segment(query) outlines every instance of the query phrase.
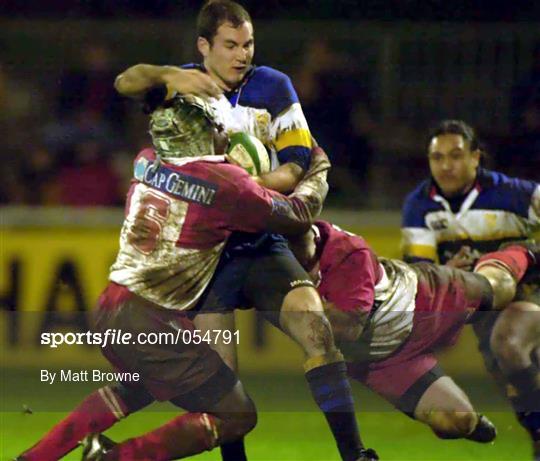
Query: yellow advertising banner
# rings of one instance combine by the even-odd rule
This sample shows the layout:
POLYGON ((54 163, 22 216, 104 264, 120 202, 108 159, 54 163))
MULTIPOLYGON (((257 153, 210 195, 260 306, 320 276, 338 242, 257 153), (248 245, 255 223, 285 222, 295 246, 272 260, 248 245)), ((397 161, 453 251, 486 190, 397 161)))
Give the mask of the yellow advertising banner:
MULTIPOLYGON (((1 364, 9 366, 33 366, 44 362, 58 364, 88 362, 103 362, 97 347, 66 345, 52 349, 40 344, 41 334, 46 331, 83 331, 88 328, 86 313, 93 307, 102 289, 106 286, 109 268, 115 258, 118 246, 118 229, 76 229, 54 228, 26 229, 2 229, 0 259, 2 270, 0 286, 3 311, 0 336, 2 344, 1 364)), ((301 370, 303 359, 298 346, 260 318, 252 310, 238 312, 236 326, 239 331, 239 352, 241 368, 249 370, 301 370)), ((399 256, 399 228, 369 228, 364 230, 356 228, 348 229, 362 234, 380 255, 395 257, 399 256)), ((461 371, 471 370, 479 366, 480 360, 475 353, 471 360, 470 352, 477 349, 470 333, 466 332, 466 338, 448 361, 451 368, 454 364, 461 371), (462 361, 463 354, 468 354, 468 360, 462 361)))

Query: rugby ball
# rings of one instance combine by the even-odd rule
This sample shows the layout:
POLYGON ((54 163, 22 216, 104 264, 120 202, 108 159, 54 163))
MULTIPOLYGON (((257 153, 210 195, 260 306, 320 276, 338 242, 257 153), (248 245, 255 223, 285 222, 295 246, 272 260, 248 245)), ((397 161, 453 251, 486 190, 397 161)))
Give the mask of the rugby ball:
POLYGON ((270 157, 265 147, 259 139, 249 134, 242 132, 231 134, 227 154, 230 158, 231 162, 243 168, 252 176, 259 176, 269 172, 271 168, 270 157))

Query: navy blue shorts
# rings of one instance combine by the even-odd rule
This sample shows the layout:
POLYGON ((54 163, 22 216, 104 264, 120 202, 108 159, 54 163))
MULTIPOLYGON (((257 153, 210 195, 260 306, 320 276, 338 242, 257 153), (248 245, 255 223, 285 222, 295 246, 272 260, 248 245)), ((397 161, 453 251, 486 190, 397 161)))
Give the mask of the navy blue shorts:
POLYGON ((289 248, 286 240, 273 234, 266 234, 255 247, 244 247, 239 251, 227 245, 213 278, 198 304, 192 311, 195 315, 199 313, 222 313, 243 308, 255 308, 260 311, 267 312, 279 312, 285 297, 292 289, 303 286, 315 287, 309 276, 296 259, 289 248))

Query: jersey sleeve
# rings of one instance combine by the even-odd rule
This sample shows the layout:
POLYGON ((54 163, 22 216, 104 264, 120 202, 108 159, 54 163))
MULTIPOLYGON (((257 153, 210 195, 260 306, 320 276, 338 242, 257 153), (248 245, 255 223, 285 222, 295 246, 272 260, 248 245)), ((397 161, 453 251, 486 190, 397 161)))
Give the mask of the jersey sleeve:
POLYGON ((297 95, 290 79, 287 75, 276 71, 274 76, 275 82, 275 86, 273 94, 276 109, 272 114, 272 120, 270 128, 270 138, 279 160, 281 164, 288 163, 297 163, 303 170, 307 170, 309 165, 310 152, 312 145, 311 134, 297 95))
POLYGON ((402 212, 401 245, 403 259, 407 262, 415 262, 424 261, 435 262, 437 258, 437 244, 435 232, 427 227, 424 214, 421 210, 423 209, 413 195, 409 195, 405 201, 402 212))
POLYGON ((237 205, 232 211, 229 217, 229 226, 233 231, 256 232, 266 231, 287 234, 294 234, 306 232, 315 218, 307 204, 299 198, 291 198, 260 186, 249 177, 244 179, 237 186, 240 192, 237 205))

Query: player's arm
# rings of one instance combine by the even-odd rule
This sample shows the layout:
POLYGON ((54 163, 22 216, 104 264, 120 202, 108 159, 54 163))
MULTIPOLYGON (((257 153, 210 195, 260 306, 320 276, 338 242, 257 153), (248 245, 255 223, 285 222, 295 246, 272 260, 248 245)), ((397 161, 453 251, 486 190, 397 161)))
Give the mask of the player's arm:
POLYGON ((287 193, 294 189, 304 175, 305 171, 302 167, 295 163, 285 163, 274 170, 261 176, 253 178, 262 186, 282 193, 287 193))
POLYGON ((402 212, 401 243, 401 248, 404 262, 411 263, 424 261, 427 262, 436 262, 437 258, 437 244, 435 232, 428 228, 425 222, 425 217, 422 210, 423 208, 411 194, 405 200, 402 212))
POLYGON ((186 94, 191 94, 203 97, 218 97, 222 92, 215 82, 206 74, 196 69, 184 69, 172 66, 159 66, 147 64, 138 64, 129 68, 117 76, 115 80, 115 88, 122 95, 133 98, 143 98, 149 90, 160 87, 164 88, 164 99, 172 97, 175 93, 186 94))
POLYGON ((234 230, 250 232, 266 231, 287 234, 299 234, 307 231, 320 212, 328 190, 326 178, 330 165, 328 158, 322 149, 318 147, 312 150, 310 167, 306 174, 298 184, 291 195, 287 196, 260 186, 248 176, 244 176, 242 181, 237 185, 239 196, 237 200, 238 205, 229 216, 229 226, 234 230))
POLYGON ((271 112, 272 119, 270 127, 270 138, 279 160, 280 166, 274 170, 258 178, 259 184, 270 189, 286 194, 292 192, 310 166, 310 152, 314 144, 310 131, 295 90, 289 77, 279 72, 274 72, 272 85, 274 89, 271 97, 273 101, 271 112))
POLYGON ((401 241, 401 247, 404 261, 408 263, 423 262, 436 262, 437 258, 436 250, 437 250, 434 233, 428 229, 423 228, 405 227, 401 229, 402 240, 401 241))

